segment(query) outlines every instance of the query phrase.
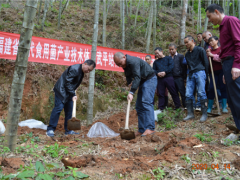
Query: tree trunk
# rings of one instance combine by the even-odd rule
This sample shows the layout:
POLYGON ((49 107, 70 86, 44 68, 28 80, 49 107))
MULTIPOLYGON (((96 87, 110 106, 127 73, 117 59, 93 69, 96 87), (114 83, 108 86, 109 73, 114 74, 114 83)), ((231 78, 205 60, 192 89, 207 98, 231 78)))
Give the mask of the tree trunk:
POLYGON ((156 18, 157 14, 156 7, 156 0, 153 0, 153 48, 156 48, 156 18))
POLYGON ((53 8, 53 0, 51 0, 51 11, 53 8))
POLYGON ((107 14, 106 9, 107 7, 106 0, 103 0, 103 29, 102 38, 103 44, 102 44, 104 48, 106 45, 106 26, 107 14))
POLYGON ((238 18, 240 19, 240 0, 238 0, 238 15, 239 17, 238 18))
POLYGON ((40 3, 38 13, 38 19, 37 23, 39 24, 40 23, 39 20, 40 22, 40 17, 42 4, 42 0, 40 0, 40 3))
MULTIPOLYGON (((93 111, 94 93, 95 75, 95 68, 94 70, 90 72, 89 79, 88 99, 88 103, 87 118, 87 123, 88 125, 92 124, 93 120, 93 111)), ((97 48, 98 30, 99 12, 99 8, 100 0, 96 0, 95 9, 94 21, 93 32, 94 30, 93 36, 93 40, 91 54, 91 59, 95 61, 96 63, 96 52, 97 48)))
MULTIPOLYGON (((207 31, 208 21, 207 15, 205 18, 204 29, 204 31, 207 31)), ((208 2, 207 6, 211 5, 211 0, 208 0, 208 2)))
POLYGON ((229 2, 230 4, 229 0, 226 0, 227 9, 226 7, 226 10, 228 16, 229 14, 229 2))
POLYGON ((49 0, 45 0, 44 13, 42 21, 41 31, 43 31, 46 18, 46 16, 49 6, 49 0))
POLYGON ((58 21, 58 29, 60 29, 61 16, 62 6, 62 0, 60 0, 59 3, 59 8, 58 21))
POLYGON ((138 3, 136 12, 135 16, 134 27, 136 27, 137 19, 139 8, 141 1, 142 0, 139 0, 138 3))
POLYGON ((201 0, 198 0, 198 25, 197 32, 200 32, 201 30, 201 0))
POLYGON ((147 38, 149 26, 150 22, 151 14, 152 14, 151 10, 152 6, 150 6, 149 11, 148 21, 146 30, 145 34, 145 38, 147 38))
POLYGON ((172 0, 171 9, 172 11, 173 7, 173 0, 172 0))
POLYGON ((233 5, 232 3, 233 9, 233 16, 236 16, 235 7, 235 0, 233 0, 233 5))
POLYGON ((153 1, 151 4, 150 15, 149 22, 148 33, 147 40, 146 49, 146 53, 149 53, 150 39, 151 41, 152 28, 153 14, 153 1))
POLYGON ((18 125, 21 109, 22 98, 24 87, 24 86, 26 75, 28 60, 29 51, 33 32, 34 24, 34 20, 37 10, 38 0, 27 0, 25 7, 24 15, 23 24, 21 31, 17 55, 13 77, 9 106, 7 119, 5 139, 5 146, 10 147, 8 148, 12 151, 15 149, 17 141, 17 133, 18 125))
POLYGON ((121 21, 122 25, 122 49, 125 49, 125 1, 123 0, 121 1, 122 5, 122 19, 121 17, 122 21, 122 23, 121 21))
POLYGON ((194 13, 195 15, 194 8, 194 0, 192 2, 192 27, 194 27, 194 13))
POLYGON ((181 21, 180 24, 180 38, 179 45, 184 45, 184 41, 186 28, 186 17, 188 4, 188 0, 183 0, 182 15, 181 21))
POLYGON ((130 0, 130 7, 129 16, 133 15, 132 14, 132 0, 130 0))
POLYGON ((62 8, 61 15, 62 15, 66 7, 66 10, 68 5, 68 4, 70 0, 66 0, 68 1, 64 4, 63 10, 62 8))
POLYGON ((128 18, 128 1, 126 0, 125 4, 126 3, 126 5, 125 5, 126 7, 126 15, 128 18))

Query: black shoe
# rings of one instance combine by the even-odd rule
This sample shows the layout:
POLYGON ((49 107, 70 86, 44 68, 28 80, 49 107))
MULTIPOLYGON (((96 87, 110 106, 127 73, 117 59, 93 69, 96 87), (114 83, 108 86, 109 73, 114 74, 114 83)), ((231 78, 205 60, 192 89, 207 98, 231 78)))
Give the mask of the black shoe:
POLYGON ((187 102, 186 100, 187 114, 187 118, 186 116, 183 120, 185 121, 195 118, 194 114, 193 105, 193 101, 192 100, 188 100, 187 102))
POLYGON ((206 121, 208 116, 207 115, 207 107, 208 109, 207 104, 207 99, 203 99, 202 101, 201 99, 201 109, 202 115, 200 119, 200 122, 205 122, 206 121))

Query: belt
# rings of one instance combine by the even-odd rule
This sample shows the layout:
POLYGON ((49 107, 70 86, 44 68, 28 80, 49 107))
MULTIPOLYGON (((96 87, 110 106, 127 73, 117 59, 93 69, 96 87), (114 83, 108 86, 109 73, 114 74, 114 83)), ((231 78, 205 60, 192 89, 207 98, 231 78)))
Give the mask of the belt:
POLYGON ((228 60, 234 56, 226 56, 226 57, 221 59, 221 63, 225 62, 224 61, 228 60))

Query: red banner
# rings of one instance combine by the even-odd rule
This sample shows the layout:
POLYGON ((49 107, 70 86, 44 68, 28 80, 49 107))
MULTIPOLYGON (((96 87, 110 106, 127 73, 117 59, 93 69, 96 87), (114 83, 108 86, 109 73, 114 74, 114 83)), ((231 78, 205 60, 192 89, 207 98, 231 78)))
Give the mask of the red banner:
MULTIPOLYGON (((86 60, 91 58, 91 45, 64 41, 52 39, 37 37, 33 36, 32 38, 29 55, 28 61, 35 62, 52 64, 65 65, 69 66, 78 63, 82 63, 86 60)), ((123 50, 108 48, 99 46, 97 47, 96 62, 96 69, 106 70, 113 71, 118 71, 123 72, 123 69, 117 66, 114 62, 113 57, 114 53, 119 52, 119 51, 129 55, 138 57, 144 60, 147 54, 142 53, 123 50)), ((18 46, 19 42, 20 34, 16 34, 3 32, 0 32, 0 58, 9 59, 15 60, 17 55, 18 46)), ((152 56, 152 57, 154 61, 154 56, 152 56)))

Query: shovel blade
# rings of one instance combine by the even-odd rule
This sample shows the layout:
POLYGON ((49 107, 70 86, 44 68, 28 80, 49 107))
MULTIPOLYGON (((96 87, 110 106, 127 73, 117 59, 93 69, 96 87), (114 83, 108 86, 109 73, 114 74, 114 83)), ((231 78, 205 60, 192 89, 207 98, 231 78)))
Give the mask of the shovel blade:
POLYGON ((120 133, 121 139, 129 140, 134 139, 135 139, 135 135, 134 131, 129 130, 125 130, 121 132, 120 133))
POLYGON ((73 118, 69 120, 68 120, 67 124, 68 130, 81 130, 81 121, 79 119, 73 118))

